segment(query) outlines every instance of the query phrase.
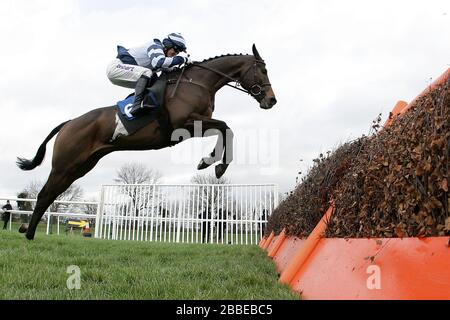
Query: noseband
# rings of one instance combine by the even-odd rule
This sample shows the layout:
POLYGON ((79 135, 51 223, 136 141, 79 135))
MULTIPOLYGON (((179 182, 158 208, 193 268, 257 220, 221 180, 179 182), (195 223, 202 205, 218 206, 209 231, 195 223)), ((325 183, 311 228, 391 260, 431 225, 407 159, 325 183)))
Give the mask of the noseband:
MULTIPOLYGON (((272 85, 269 83, 260 83, 262 84, 257 83, 256 78, 256 72, 257 64, 259 63, 264 65, 265 67, 265 62, 262 60, 256 60, 256 58, 253 64, 253 65, 248 68, 241 77, 241 79, 246 77, 246 76, 253 67, 253 85, 249 87, 251 88, 248 90, 241 90, 249 94, 259 101, 257 98, 260 95, 262 99, 265 95, 265 91, 263 89, 263 88, 272 85)), ((238 89, 237 86, 239 86, 244 87, 242 86, 242 82, 240 79, 236 81, 236 86, 234 86, 228 85, 235 88, 238 89)))

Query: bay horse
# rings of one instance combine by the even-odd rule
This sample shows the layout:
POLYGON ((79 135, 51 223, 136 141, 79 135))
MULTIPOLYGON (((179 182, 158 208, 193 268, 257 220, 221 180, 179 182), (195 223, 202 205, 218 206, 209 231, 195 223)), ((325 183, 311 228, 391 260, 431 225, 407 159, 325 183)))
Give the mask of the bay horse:
POLYGON ((202 159, 197 167, 200 171, 215 162, 222 160, 215 168, 216 177, 220 178, 225 172, 232 159, 232 146, 233 134, 226 122, 212 118, 216 91, 233 81, 237 84, 233 87, 249 94, 258 101, 262 109, 271 109, 277 102, 269 80, 265 63, 258 52, 255 45, 252 46, 253 55, 225 55, 193 63, 178 71, 179 75, 174 87, 168 82, 165 98, 165 106, 170 130, 163 129, 158 120, 151 122, 133 134, 112 140, 116 125, 117 108, 113 106, 95 109, 77 118, 65 122, 54 128, 41 145, 32 161, 18 157, 17 164, 22 170, 32 170, 42 163, 46 150, 46 144, 58 133, 54 145, 51 171, 47 181, 38 195, 36 204, 29 225, 23 224, 18 231, 26 234, 26 238, 30 240, 34 239, 36 228, 47 208, 76 180, 88 173, 102 157, 114 151, 131 150, 154 150, 171 146, 182 141, 172 141, 171 134, 177 129, 185 129, 193 134, 195 122, 201 121, 202 134, 211 128, 221 134, 224 139, 218 139, 216 144, 223 143, 223 154, 217 154, 213 151, 210 156, 202 159))

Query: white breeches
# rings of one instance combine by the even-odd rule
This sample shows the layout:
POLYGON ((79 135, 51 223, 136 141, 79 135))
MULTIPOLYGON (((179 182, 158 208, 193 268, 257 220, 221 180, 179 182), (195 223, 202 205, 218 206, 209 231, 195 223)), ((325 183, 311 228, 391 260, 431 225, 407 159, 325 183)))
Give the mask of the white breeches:
POLYGON ((124 87, 134 89, 137 81, 142 75, 144 75, 150 78, 153 72, 149 69, 144 67, 133 65, 126 64, 122 63, 120 59, 115 59, 108 65, 106 74, 108 78, 113 84, 124 87))

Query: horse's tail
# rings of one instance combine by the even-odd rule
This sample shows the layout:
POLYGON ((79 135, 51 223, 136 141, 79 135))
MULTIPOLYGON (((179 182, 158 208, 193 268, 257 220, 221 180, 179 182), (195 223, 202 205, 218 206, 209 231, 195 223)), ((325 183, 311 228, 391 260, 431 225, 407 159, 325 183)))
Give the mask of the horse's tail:
POLYGON ((39 148, 35 156, 32 160, 30 160, 23 158, 18 157, 16 162, 20 169, 25 170, 31 170, 35 168, 41 164, 44 158, 46 151, 46 145, 48 142, 50 140, 60 131, 63 126, 71 120, 62 123, 51 131, 51 132, 44 141, 39 148))

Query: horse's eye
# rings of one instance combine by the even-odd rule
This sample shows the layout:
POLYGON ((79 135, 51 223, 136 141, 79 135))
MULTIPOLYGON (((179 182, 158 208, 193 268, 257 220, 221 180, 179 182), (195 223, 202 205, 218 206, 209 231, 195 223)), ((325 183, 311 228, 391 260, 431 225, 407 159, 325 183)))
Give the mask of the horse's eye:
POLYGON ((263 69, 262 72, 264 75, 267 75, 267 70, 265 69, 263 69))

